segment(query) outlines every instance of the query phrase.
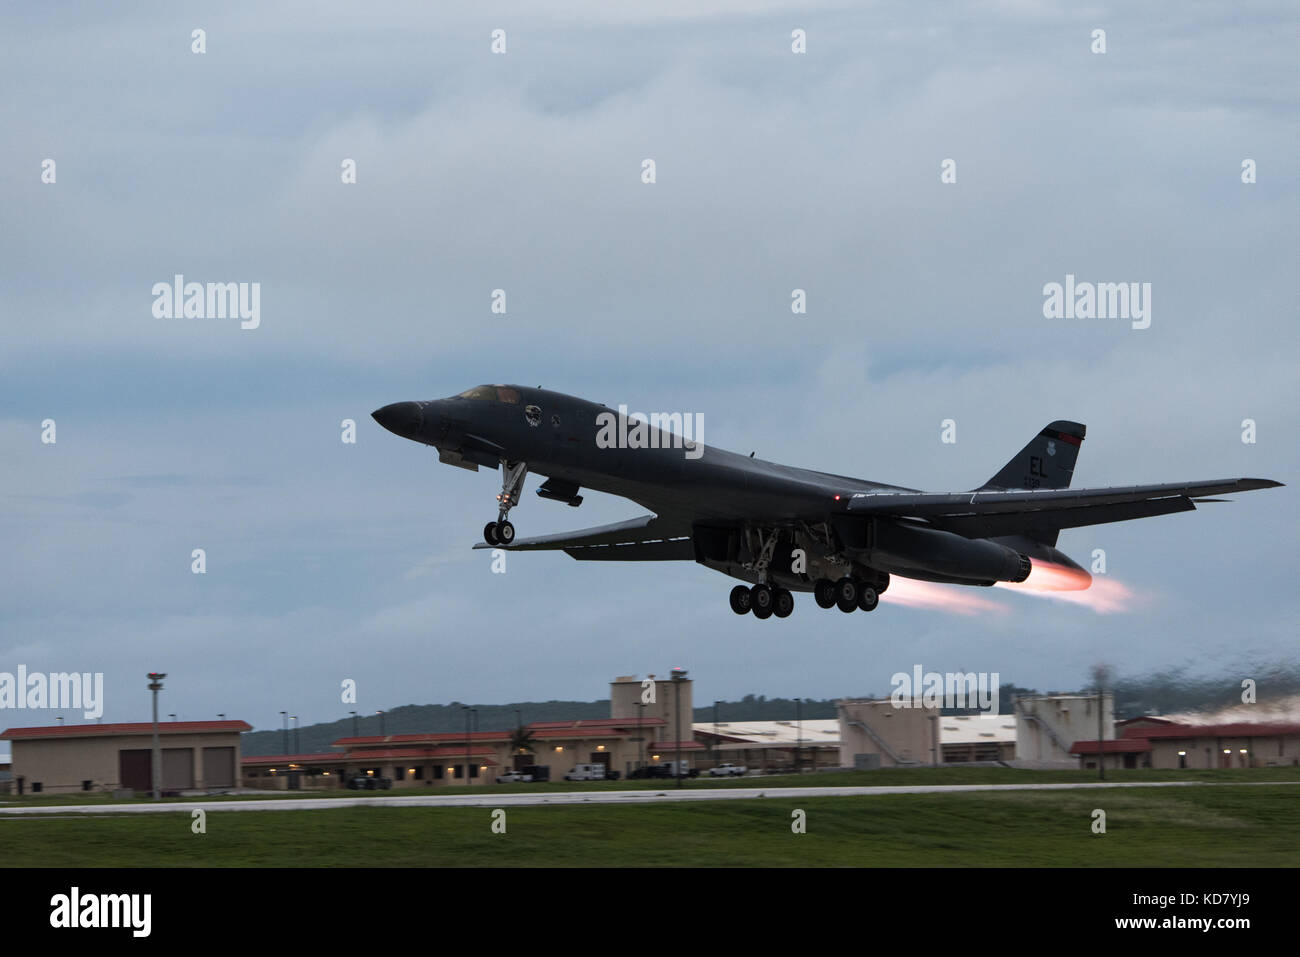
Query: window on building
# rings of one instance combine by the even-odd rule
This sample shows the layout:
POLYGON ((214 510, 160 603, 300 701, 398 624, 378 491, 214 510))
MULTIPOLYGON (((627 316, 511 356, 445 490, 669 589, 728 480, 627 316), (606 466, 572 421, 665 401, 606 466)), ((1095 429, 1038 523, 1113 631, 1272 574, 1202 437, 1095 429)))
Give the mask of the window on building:
POLYGON ((414 768, 414 780, 423 780, 424 772, 423 766, 418 766, 414 768))

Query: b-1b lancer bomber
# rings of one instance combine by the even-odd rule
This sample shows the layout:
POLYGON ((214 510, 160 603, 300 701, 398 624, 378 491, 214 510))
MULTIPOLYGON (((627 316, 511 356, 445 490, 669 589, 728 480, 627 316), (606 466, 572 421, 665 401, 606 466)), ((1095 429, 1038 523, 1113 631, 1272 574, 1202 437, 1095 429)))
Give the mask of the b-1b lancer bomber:
POLYGON ((1055 547, 1060 530, 1188 511, 1218 495, 1279 486, 1281 482, 1249 478, 1075 490, 1069 488, 1086 427, 1071 421, 1052 421, 980 488, 965 492, 931 493, 774 463, 704 445, 697 429, 694 442, 680 434, 681 417, 655 417, 659 424, 562 393, 509 385, 483 385, 444 400, 395 402, 372 413, 379 425, 402 437, 437 448, 441 462, 476 471, 480 466, 502 470, 495 519, 484 527, 484 542, 473 547, 517 551, 562 550, 575 559, 607 561, 694 561, 750 584, 733 587, 729 601, 736 614, 789 617, 796 592, 812 592, 819 607, 847 611, 875 609, 892 576, 936 582, 983 586, 1025 580, 1035 565, 1055 566, 1084 589, 1092 576, 1055 547), (583 488, 631 499, 651 513, 631 520, 563 534, 517 539, 509 518, 530 470, 547 478, 535 491, 540 497, 579 506, 583 488))

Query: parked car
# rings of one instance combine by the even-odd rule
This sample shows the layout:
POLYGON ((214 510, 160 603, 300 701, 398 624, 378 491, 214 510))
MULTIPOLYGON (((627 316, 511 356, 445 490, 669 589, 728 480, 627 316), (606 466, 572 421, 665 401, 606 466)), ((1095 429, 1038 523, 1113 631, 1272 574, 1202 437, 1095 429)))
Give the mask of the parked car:
POLYGON ((363 789, 367 790, 384 789, 392 789, 393 780, 387 777, 356 774, 347 781, 347 788, 356 790, 363 789))
POLYGON ((496 783, 529 783, 533 781, 533 776, 522 771, 515 770, 506 772, 496 777, 496 783))
POLYGON ((724 762, 710 769, 709 773, 713 776, 744 776, 747 772, 747 767, 743 766, 739 766, 729 762, 724 762))

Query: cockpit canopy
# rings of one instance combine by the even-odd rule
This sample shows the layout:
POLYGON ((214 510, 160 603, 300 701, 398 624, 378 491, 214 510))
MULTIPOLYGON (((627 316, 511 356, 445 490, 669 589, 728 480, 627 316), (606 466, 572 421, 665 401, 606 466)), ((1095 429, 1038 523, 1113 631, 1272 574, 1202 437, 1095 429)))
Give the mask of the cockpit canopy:
POLYGON ((515 389, 506 386, 496 385, 481 385, 460 393, 458 397, 467 399, 496 401, 511 404, 519 404, 521 400, 519 392, 515 389))

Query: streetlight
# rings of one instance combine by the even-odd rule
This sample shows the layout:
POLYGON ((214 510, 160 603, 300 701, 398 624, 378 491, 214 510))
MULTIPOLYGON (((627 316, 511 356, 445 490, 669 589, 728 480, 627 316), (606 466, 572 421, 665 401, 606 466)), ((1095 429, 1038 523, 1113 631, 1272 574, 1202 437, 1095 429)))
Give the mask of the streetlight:
POLYGON ((163 687, 162 680, 166 677, 165 673, 150 672, 146 675, 150 680, 148 687, 152 694, 152 740, 151 771, 153 796, 156 801, 161 798, 161 767, 158 722, 158 693, 163 687))
POLYGON ((288 734, 287 715, 287 711, 281 711, 283 728, 282 733, 282 752, 285 756, 289 754, 288 734))
POLYGON ((174 722, 175 721, 177 716, 176 713, 169 713, 169 719, 174 722))
POLYGON ((218 718, 222 720, 226 719, 226 714, 224 713, 218 713, 218 718))
POLYGON ((681 750, 682 742, 681 735, 680 706, 681 688, 687 673, 685 669, 675 668, 670 672, 674 688, 674 699, 676 726, 676 755, 675 769, 676 785, 679 789, 682 785, 681 762, 681 750))
POLYGON ((352 719, 352 735, 354 738, 359 736, 358 725, 358 712, 354 710, 350 712, 352 719))
POLYGON ((477 716, 477 709, 471 707, 466 705, 462 705, 462 709, 465 713, 466 719, 466 759, 464 771, 467 787, 470 785, 470 762, 471 740, 471 714, 476 722, 477 716))
POLYGON ((290 718, 294 723, 293 730, 294 754, 301 754, 298 716, 292 714, 290 718))
POLYGON ((644 767, 644 741, 643 730, 644 712, 646 704, 644 701, 640 701, 638 715, 638 768, 644 767))
POLYGON ((802 770, 802 763, 801 744, 802 740, 801 721, 801 698, 795 698, 796 708, 796 728, 797 726, 795 765, 797 772, 802 770))
POLYGON ((718 763, 718 711, 720 702, 715 700, 713 707, 713 732, 714 736, 713 743, 713 761, 715 768, 718 763))
POLYGON ((385 712, 381 709, 375 713, 379 716, 380 728, 380 736, 382 737, 386 736, 385 727, 385 721, 384 716, 385 712))

